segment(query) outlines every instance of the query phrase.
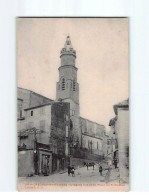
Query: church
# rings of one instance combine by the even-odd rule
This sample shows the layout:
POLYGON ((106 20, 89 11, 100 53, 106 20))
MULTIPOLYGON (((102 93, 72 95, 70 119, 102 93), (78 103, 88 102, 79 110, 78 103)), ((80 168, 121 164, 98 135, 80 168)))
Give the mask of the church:
POLYGON ((79 91, 79 84, 77 81, 77 73, 78 69, 76 66, 76 52, 73 47, 69 36, 67 36, 64 46, 60 53, 60 67, 58 68, 59 74, 59 80, 56 84, 56 99, 52 100, 28 89, 18 88, 17 99, 18 97, 18 150, 19 154, 18 157, 19 175, 27 176, 36 174, 39 175, 48 175, 56 171, 64 170, 69 164, 73 164, 75 166, 82 166, 84 162, 98 162, 106 156, 108 152, 107 149, 107 138, 105 126, 84 118, 80 116, 79 91))
POLYGON ((71 127, 73 138, 73 144, 90 151, 91 153, 101 155, 106 155, 106 150, 104 140, 105 142, 105 134, 106 134, 104 125, 99 124, 86 119, 81 117, 80 114, 79 93, 79 85, 77 81, 77 73, 78 69, 75 62, 76 58, 76 52, 73 47, 69 36, 67 36, 65 44, 61 51, 60 55, 61 65, 59 68, 59 81, 57 82, 56 91, 56 100, 60 100, 64 102, 69 102, 70 104, 70 113, 71 127))

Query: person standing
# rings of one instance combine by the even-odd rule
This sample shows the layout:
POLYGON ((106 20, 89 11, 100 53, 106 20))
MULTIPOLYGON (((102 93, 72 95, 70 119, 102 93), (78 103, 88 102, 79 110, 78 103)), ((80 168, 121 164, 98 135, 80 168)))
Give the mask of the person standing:
POLYGON ((94 169, 94 162, 93 164, 93 171, 94 169))
POLYGON ((105 179, 106 185, 109 181, 109 180, 111 173, 111 168, 109 167, 105 177, 105 179))
POLYGON ((114 164, 116 170, 117 167, 117 159, 114 159, 114 164))
POLYGON ((87 171, 88 169, 88 163, 86 165, 87 167, 87 171))
POLYGON ((71 166, 69 164, 68 166, 68 176, 70 176, 71 170, 71 166))
POLYGON ((72 177, 75 177, 75 170, 73 166, 71 170, 72 177))
POLYGON ((99 168, 100 176, 102 176, 102 173, 103 169, 101 165, 100 166, 99 168))

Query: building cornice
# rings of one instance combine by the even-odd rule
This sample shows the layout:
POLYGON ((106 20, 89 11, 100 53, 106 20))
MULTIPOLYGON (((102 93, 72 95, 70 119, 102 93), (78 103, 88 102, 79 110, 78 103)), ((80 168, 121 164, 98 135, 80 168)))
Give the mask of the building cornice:
POLYGON ((65 68, 72 68, 76 70, 77 71, 79 69, 72 65, 64 65, 62 66, 61 66, 57 69, 59 70, 65 68))

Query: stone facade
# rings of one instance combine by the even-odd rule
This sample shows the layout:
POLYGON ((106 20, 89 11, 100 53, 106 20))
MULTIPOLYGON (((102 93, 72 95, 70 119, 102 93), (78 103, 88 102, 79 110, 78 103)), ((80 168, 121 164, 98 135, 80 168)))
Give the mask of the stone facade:
POLYGON ((61 59, 61 65, 59 68, 59 82, 57 82, 56 93, 56 99, 62 99, 63 102, 69 102, 70 104, 70 116, 72 124, 73 134, 73 141, 75 145, 79 139, 80 140, 79 122, 80 109, 79 104, 79 85, 77 82, 77 70, 78 70, 75 65, 76 53, 76 52, 73 48, 69 37, 68 35, 64 46, 64 47, 61 51, 60 57, 61 59))
MULTIPOLYGON (((44 104, 52 102, 53 100, 39 94, 30 90, 18 87, 17 90, 18 104, 19 104, 20 104, 22 100, 22 117, 24 117, 25 112, 24 109, 31 107, 33 107, 44 104)), ((19 109, 19 105, 18 106, 18 110, 19 109)))
POLYGON ((112 132, 114 132, 115 136, 115 138, 117 141, 119 165, 120 177, 121 182, 125 182, 128 183, 129 177, 129 100, 125 100, 125 101, 119 103, 115 105, 114 106, 114 111, 116 116, 113 121, 112 119, 110 122, 110 126, 112 126, 112 132))
POLYGON ((80 117, 80 125, 82 137, 81 140, 81 147, 86 149, 91 153, 101 155, 105 155, 103 150, 105 142, 104 143, 105 135, 105 128, 104 126, 97 123, 91 121, 84 118, 80 117))
POLYGON ((84 147, 89 150, 91 150, 96 154, 98 154, 102 155, 103 153, 103 143, 105 128, 104 126, 90 121, 86 119, 81 118, 80 116, 79 95, 79 85, 77 82, 77 70, 78 70, 75 65, 76 53, 72 46, 71 41, 69 36, 67 36, 64 48, 62 48, 60 56, 61 60, 61 65, 59 68, 59 82, 57 82, 56 93, 56 100, 60 99, 64 102, 69 102, 70 104, 70 113, 71 127, 70 127, 72 134, 72 146, 75 147, 84 147), (88 142, 90 142, 92 146, 91 145, 92 149, 88 147, 88 142), (87 127, 85 126, 83 125, 87 125, 87 127), (86 133, 86 135, 82 134, 86 133), (85 123, 82 122, 85 121, 85 123), (87 128, 87 133, 86 131, 87 128))
POLYGON ((26 100, 18 98, 18 139, 19 159, 18 164, 19 162, 19 176, 28 176, 34 174, 42 174, 47 175, 53 172, 58 170, 63 169, 68 165, 68 161, 69 149, 69 145, 68 143, 70 131, 70 103, 49 101, 45 103, 48 99, 47 97, 44 101, 43 97, 33 92, 30 95, 29 90, 20 89, 24 91, 23 92, 25 99, 26 100), (22 114, 23 109, 23 116, 20 117, 20 113, 22 114), (27 161, 24 161, 24 159, 26 155, 27 161), (29 107, 26 108, 27 105, 33 105, 29 107), (22 171, 20 167, 24 167, 22 171), (28 171, 25 167, 28 166, 28 171), (33 101, 35 97, 35 102, 33 101), (25 105, 22 104, 25 102, 25 105), (34 102, 33 104, 29 103, 34 102), (25 96, 25 92, 27 93, 25 96))

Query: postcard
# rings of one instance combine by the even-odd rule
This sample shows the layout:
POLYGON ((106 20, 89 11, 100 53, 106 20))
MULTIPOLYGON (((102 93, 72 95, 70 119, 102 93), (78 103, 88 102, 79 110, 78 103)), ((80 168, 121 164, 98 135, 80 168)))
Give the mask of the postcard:
POLYGON ((18 191, 125 191, 129 191, 129 48, 128 41, 129 30, 128 26, 129 22, 129 18, 125 18, 75 17, 63 17, 35 18, 21 17, 17 19, 17 119, 18 153, 18 191))

